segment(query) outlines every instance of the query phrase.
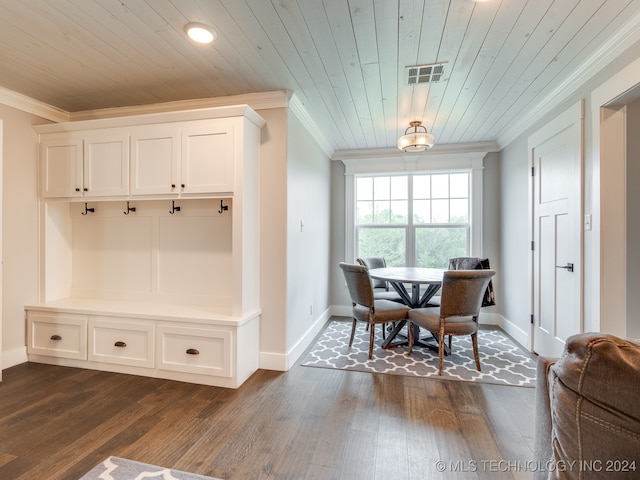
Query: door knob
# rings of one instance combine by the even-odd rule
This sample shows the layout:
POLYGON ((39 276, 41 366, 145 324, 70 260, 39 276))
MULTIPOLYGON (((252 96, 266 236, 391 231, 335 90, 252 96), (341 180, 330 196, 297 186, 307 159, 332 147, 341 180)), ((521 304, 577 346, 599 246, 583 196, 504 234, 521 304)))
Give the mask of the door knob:
POLYGON ((574 270, 574 264, 572 263, 567 263, 566 265, 562 266, 556 266, 556 268, 560 268, 565 269, 570 272, 573 272, 574 270))

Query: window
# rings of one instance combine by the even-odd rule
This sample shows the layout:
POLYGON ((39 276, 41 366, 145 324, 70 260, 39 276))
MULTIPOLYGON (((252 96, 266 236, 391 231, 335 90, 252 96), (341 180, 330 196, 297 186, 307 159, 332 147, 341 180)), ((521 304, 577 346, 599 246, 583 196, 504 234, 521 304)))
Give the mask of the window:
POLYGON ((470 187, 471 175, 468 171, 454 172, 441 172, 398 175, 355 176, 355 257, 374 256, 383 256, 389 266, 409 266, 447 268, 450 258, 470 255, 471 205, 470 187))

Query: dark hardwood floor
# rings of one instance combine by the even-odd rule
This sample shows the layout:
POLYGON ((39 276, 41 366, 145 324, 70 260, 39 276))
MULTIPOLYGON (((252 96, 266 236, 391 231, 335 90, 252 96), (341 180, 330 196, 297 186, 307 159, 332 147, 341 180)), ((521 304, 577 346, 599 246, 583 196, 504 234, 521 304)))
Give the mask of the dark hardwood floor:
POLYGON ((531 479, 527 463, 533 460, 534 408, 534 389, 526 388, 353 372, 295 366, 289 372, 257 371, 238 391, 164 380, 95 371, 28 363, 5 369, 0 387, 0 480, 24 479, 33 480, 77 479, 108 456, 112 455, 225 479, 349 479, 531 479))

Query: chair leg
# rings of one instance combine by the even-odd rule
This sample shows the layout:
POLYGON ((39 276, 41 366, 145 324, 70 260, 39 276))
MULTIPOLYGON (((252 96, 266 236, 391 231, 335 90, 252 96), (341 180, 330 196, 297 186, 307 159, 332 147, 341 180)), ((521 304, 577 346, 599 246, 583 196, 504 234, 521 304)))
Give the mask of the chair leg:
POLYGON ((351 347, 353 343, 356 329, 356 326, 357 322, 355 318, 353 320, 351 334, 350 338, 349 347, 351 347))
POLYGON ((410 320, 407 322, 408 336, 408 355, 411 355, 414 341, 413 326, 410 320))
POLYGON ((443 369, 444 347, 444 336, 445 338, 444 329, 444 325, 441 325, 439 333, 439 346, 438 350, 439 354, 439 375, 442 375, 443 369))
POLYGON ((481 369, 479 357, 478 351, 477 336, 477 332, 472 334, 471 335, 472 344, 474 356, 477 369, 480 373, 481 369))
POLYGON ((448 338, 448 344, 449 350, 451 353, 452 347, 452 335, 449 335, 448 338))
POLYGON ((370 339, 369 350, 369 354, 368 359, 372 359, 374 341, 375 337, 375 325, 372 324, 370 330, 370 339))

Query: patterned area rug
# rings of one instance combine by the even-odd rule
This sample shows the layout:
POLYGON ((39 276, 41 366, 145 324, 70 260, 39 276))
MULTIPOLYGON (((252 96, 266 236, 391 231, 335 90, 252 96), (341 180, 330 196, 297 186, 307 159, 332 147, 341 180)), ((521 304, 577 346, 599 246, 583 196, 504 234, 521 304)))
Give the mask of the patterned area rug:
POLYGON ((425 377, 531 387, 535 387, 536 369, 536 362, 522 349, 499 330, 481 330, 478 334, 479 354, 482 372, 476 371, 470 336, 453 337, 452 353, 444 358, 443 376, 438 377, 438 353, 427 348, 415 346, 411 357, 407 355, 407 346, 385 349, 380 347, 381 340, 380 326, 376 327, 376 341, 372 360, 368 359, 369 334, 363 322, 358 324, 352 348, 348 346, 351 328, 351 321, 331 321, 302 362, 303 366, 425 377))
POLYGON ((108 458, 103 462, 84 475, 80 480, 139 480, 151 478, 155 478, 165 480, 217 480, 210 477, 203 476, 152 465, 112 456, 108 458))

